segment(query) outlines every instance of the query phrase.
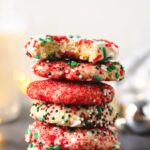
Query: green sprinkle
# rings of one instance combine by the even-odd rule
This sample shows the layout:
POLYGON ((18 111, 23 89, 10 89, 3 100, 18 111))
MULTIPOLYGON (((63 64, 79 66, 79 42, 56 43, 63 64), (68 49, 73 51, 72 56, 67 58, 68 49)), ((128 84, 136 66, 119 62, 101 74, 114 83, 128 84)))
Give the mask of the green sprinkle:
POLYGON ((117 135, 116 134, 113 130, 112 133, 113 135, 117 135))
POLYGON ((81 73, 79 72, 77 72, 78 77, 81 73))
POLYGON ((104 61, 107 57, 106 48, 104 46, 103 48, 102 51, 103 49, 104 61))
POLYGON ((75 128, 68 128, 70 132, 75 132, 75 128))
POLYGON ((55 53, 51 53, 50 55, 49 53, 47 60, 54 61, 58 60, 55 55, 55 53))
POLYGON ((109 112, 112 113, 112 109, 108 109, 109 112))
POLYGON ((69 61, 67 61, 67 63, 70 67, 71 66, 71 62, 69 61))
POLYGON ((68 111, 65 112, 68 113, 68 111))
POLYGON ((101 114, 103 111, 101 107, 99 106, 96 107, 99 114, 101 114))
POLYGON ((49 112, 47 112, 44 117, 46 121, 46 118, 49 114, 49 112))
POLYGON ((96 121, 93 121, 93 124, 96 124, 96 121))
POLYGON ((75 66, 73 67, 77 66, 77 62, 75 61, 71 61, 70 66, 75 66))
POLYGON ((26 136, 27 134, 31 134, 32 130, 29 129, 25 131, 26 136))
POLYGON ((64 119, 64 116, 62 116, 62 119, 64 119))
POLYGON ((105 121, 105 118, 102 118, 102 121, 105 121))
POLYGON ((117 72, 115 73, 115 77, 118 79, 120 76, 121 75, 117 72))
POLYGON ((50 37, 48 37, 45 39, 46 43, 49 42, 53 42, 54 40, 50 37))
POLYGON ((41 142, 38 144, 41 146, 43 146, 43 143, 41 142))
POLYGON ((43 42, 44 46, 47 42, 45 39, 43 42))
POLYGON ((117 68, 114 66, 110 66, 112 70, 115 70, 117 68))
POLYGON ((59 110, 55 110, 56 114, 58 111, 59 110))
POLYGON ((93 135, 95 132, 94 130, 91 131, 93 135))
POLYGON ((26 130, 25 132, 26 136, 28 134, 28 130, 26 130))
POLYGON ((112 148, 113 150, 117 150, 118 149, 118 145, 114 144, 112 148))
POLYGON ((65 123, 69 122, 67 121, 69 120, 65 120, 65 123))
POLYGON ((101 46, 97 49, 102 50, 103 48, 101 46))
POLYGON ((47 37, 46 39, 41 38, 37 39, 42 42, 43 44, 47 44, 45 43, 52 41, 50 42, 54 41, 51 37, 47 37))
POLYGON ((102 59, 107 61, 113 58, 110 57, 107 57, 107 55, 106 48, 101 46, 98 48, 98 49, 102 51, 103 51, 103 56, 105 57, 102 59))
POLYGON ((99 130, 98 132, 97 130, 97 134, 100 134, 99 130))
POLYGON ((107 61, 108 61, 112 59, 112 57, 108 57, 104 60, 107 61))
POLYGON ((69 113, 68 117, 70 118, 71 116, 69 113))
POLYGON ((36 103, 31 104, 34 106, 35 106, 39 105, 36 103))
POLYGON ((52 120, 55 120, 55 117, 52 117, 52 120))
POLYGON ((37 107, 37 112, 39 112, 40 106, 37 107))
POLYGON ((36 132, 35 131, 34 135, 33 135, 36 140, 38 137, 38 133, 36 132))
POLYGON ((124 68, 121 64, 121 68, 124 72, 124 68))
POLYGON ((44 119, 45 118, 39 117, 38 116, 38 120, 43 121, 44 119))
POLYGON ((69 38, 73 38, 73 35, 69 35, 69 38))
POLYGON ((101 77, 97 75, 95 75, 94 74, 93 79, 97 81, 101 81, 101 77))
POLYGON ((106 130, 105 132, 104 130, 103 135, 106 136, 107 134, 106 130))
POLYGON ((60 150, 60 146, 48 146, 48 150, 60 150))
POLYGON ((89 127, 90 124, 86 119, 85 122, 84 122, 86 127, 89 127))
POLYGON ((98 69, 100 68, 96 65, 93 66, 97 69, 98 69))
POLYGON ((110 72, 111 72, 117 68, 114 66, 109 66, 108 68, 107 66, 107 71, 110 72))
POLYGON ((82 114, 80 114, 80 118, 82 118, 82 114))
POLYGON ((120 63, 118 62, 114 62, 111 64, 116 65, 120 65, 120 63))
POLYGON ((38 38, 39 41, 44 42, 44 39, 42 38, 38 38))
POLYGON ((28 148, 32 148, 33 146, 32 142, 31 144, 28 145, 28 148))
POLYGON ((80 66, 82 64, 78 63, 77 66, 80 66))
POLYGON ((39 59, 40 59, 40 56, 39 55, 35 55, 34 58, 39 59))

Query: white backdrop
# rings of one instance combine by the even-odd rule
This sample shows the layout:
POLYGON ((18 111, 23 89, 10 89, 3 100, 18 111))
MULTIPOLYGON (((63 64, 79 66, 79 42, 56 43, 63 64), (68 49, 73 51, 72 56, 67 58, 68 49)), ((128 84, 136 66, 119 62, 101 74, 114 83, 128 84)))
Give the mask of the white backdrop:
POLYGON ((17 0, 11 1, 12 0, 7 0, 10 4, 10 1, 15 4, 15 7, 18 11, 27 24, 27 28, 26 37, 36 34, 46 33, 57 34, 77 34, 86 36, 95 37, 105 38, 113 41, 117 43, 120 47, 120 58, 124 58, 124 54, 127 57, 137 52, 141 48, 150 45, 150 0, 17 0))

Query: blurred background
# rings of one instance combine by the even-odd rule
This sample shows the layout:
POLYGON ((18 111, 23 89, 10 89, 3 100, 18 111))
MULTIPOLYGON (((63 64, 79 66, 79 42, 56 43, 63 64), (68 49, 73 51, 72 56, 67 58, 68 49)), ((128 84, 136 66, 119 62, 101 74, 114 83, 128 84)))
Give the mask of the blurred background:
POLYGON ((87 37, 108 39, 108 40, 116 42, 120 47, 119 57, 118 59, 125 68, 126 72, 126 79, 114 85, 117 91, 117 95, 113 104, 120 113, 120 116, 116 123, 117 126, 120 131, 120 140, 122 144, 122 149, 129 150, 148 150, 148 147, 150 139, 149 133, 150 129, 150 82, 150 9, 150 1, 146 0, 74 0, 44 0, 40 1, 34 0, 0 0, 0 150, 21 150, 26 149, 26 145, 24 141, 24 131, 32 120, 29 120, 29 109, 31 104, 25 94, 25 90, 30 80, 37 78, 32 73, 31 68, 33 61, 26 56, 24 50, 24 45, 30 37, 36 34, 42 34, 46 33, 62 35, 75 34, 87 37))

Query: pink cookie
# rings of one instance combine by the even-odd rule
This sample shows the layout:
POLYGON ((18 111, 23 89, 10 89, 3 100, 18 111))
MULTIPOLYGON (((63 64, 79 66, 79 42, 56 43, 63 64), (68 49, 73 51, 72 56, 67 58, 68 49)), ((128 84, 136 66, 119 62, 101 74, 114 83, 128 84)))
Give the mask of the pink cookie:
MULTIPOLYGON (((84 129, 86 128, 81 129, 77 128, 71 129, 63 127, 57 127, 49 125, 39 122, 35 122, 34 124, 29 126, 29 128, 26 132, 25 138, 27 143, 36 143, 34 144, 38 146, 37 150, 64 150, 120 150, 120 147, 118 143, 117 132, 116 128, 112 126, 109 127, 109 129, 102 128, 84 129)), ((30 148, 32 148, 33 144, 32 147, 30 144, 30 148)))
POLYGON ((33 71, 36 75, 47 78, 52 79, 60 80, 61 79, 71 80, 82 81, 98 81, 96 82, 105 81, 115 81, 122 80, 124 77, 124 71, 122 66, 117 62, 105 62, 101 64, 97 63, 98 64, 95 64, 84 62, 70 61, 72 60, 64 61, 51 61, 53 62, 48 61, 40 60, 33 66, 33 71))

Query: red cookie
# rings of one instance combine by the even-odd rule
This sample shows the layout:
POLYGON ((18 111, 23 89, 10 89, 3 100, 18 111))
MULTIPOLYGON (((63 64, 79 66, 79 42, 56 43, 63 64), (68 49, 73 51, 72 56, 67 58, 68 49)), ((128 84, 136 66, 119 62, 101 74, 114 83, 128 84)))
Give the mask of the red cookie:
POLYGON ((82 105, 94 105, 94 104, 98 105, 112 101, 112 100, 114 96, 114 90, 111 86, 104 83, 98 83, 100 84, 92 83, 87 83, 83 82, 81 83, 75 82, 59 81, 47 80, 44 80, 40 81, 35 81, 31 83, 30 84, 27 89, 27 94, 30 98, 38 100, 50 102, 58 104, 72 104, 77 105, 75 104, 82 105))
POLYGON ((124 77, 124 71, 122 66, 117 62, 107 62, 100 64, 101 63, 95 64, 91 64, 93 63, 75 61, 71 60, 65 61, 51 61, 53 62, 48 61, 40 60, 33 66, 33 71, 36 75, 47 78, 52 79, 65 79, 69 80, 86 81, 98 81, 96 82, 105 81, 115 81, 122 80, 124 77))
MULTIPOLYGON (((50 149, 63 150, 115 150, 120 150, 120 147, 118 143, 116 128, 112 126, 109 127, 109 129, 102 128, 84 129, 86 128, 81 129, 77 128, 71 129, 63 127, 57 127, 49 125, 39 122, 35 122, 34 124, 29 126, 29 128, 26 132, 25 138, 27 143, 34 143, 36 144, 38 148, 37 150, 46 150, 50 149)), ((30 145, 29 150, 32 150, 32 146, 30 145)))

